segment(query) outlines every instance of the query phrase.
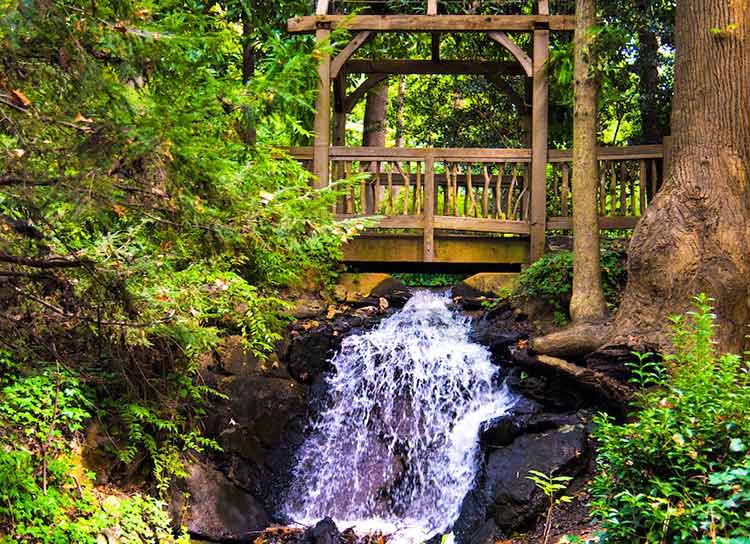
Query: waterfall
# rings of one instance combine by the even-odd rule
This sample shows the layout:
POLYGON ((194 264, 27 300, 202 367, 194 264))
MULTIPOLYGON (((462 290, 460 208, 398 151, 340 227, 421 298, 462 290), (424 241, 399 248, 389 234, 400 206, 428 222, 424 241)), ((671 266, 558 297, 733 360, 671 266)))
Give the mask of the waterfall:
POLYGON ((345 338, 332 362, 335 372, 328 376, 326 406, 313 423, 312 431, 297 455, 294 481, 285 501, 284 514, 296 522, 311 524, 328 515, 342 528, 352 527, 359 533, 379 531, 400 542, 422 542, 449 529, 457 519, 462 502, 477 473, 480 423, 504 413, 513 405, 513 397, 499 381, 498 370, 486 348, 470 341, 470 321, 450 307, 450 295, 418 290, 401 311, 382 321, 375 329, 345 338))

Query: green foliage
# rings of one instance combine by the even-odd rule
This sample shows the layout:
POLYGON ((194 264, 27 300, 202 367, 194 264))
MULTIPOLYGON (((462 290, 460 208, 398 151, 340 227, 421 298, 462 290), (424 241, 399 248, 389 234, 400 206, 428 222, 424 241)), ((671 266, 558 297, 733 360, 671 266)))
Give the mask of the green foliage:
POLYGON ((673 318, 675 353, 665 360, 673 372, 669 379, 644 356, 636 365, 636 382, 642 385, 658 386, 639 394, 636 400, 639 410, 628 424, 618 425, 605 415, 598 416, 596 435, 598 442, 598 473, 592 484, 593 512, 601 518, 607 542, 743 542, 750 537, 750 518, 748 514, 748 445, 750 441, 750 367, 735 355, 717 354, 714 340, 714 320, 709 299, 702 295, 695 300, 695 311, 673 318))
POLYGON ((467 277, 465 275, 455 274, 432 274, 410 273, 393 274, 393 277, 401 281, 405 285, 415 287, 447 287, 453 285, 467 277))
POLYGON ((561 504, 572 502, 573 497, 566 495, 560 495, 560 492, 564 491, 572 478, 568 476, 554 476, 553 473, 546 474, 535 470, 530 470, 527 478, 532 481, 539 490, 544 494, 547 499, 547 507, 545 525, 543 535, 543 544, 547 543, 550 535, 555 507, 561 504))
MULTIPOLYGON (((569 319, 568 308, 572 289, 573 269, 573 254, 570 250, 546 253, 542 258, 532 264, 521 273, 514 293, 517 297, 540 300, 554 309, 556 323, 562 325, 569 319)), ((602 274, 602 285, 606 301, 611 308, 617 307, 626 279, 625 258, 625 250, 615 244, 604 244, 599 258, 602 274)))

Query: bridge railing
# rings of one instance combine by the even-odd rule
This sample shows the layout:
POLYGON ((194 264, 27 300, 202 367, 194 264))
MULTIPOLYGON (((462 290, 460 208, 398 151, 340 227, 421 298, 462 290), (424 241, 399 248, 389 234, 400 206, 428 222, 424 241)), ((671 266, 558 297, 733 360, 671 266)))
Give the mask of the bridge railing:
MULTIPOLYGON (((377 228, 422 229, 424 236, 425 260, 429 260, 435 230, 491 233, 497 235, 529 235, 531 228, 531 187, 530 180, 531 150, 526 149, 331 147, 329 184, 346 179, 359 179, 354 185, 350 185, 336 203, 336 215, 342 218, 381 216, 377 228)), ((597 198, 601 229, 632 229, 655 195, 661 180, 664 145, 605 147, 599 149, 600 175, 597 198)), ((570 230, 572 226, 572 152, 568 150, 550 150, 548 154, 546 197, 546 230, 570 230)), ((304 162, 312 160, 313 148, 296 148, 289 151, 291 155, 304 162)))

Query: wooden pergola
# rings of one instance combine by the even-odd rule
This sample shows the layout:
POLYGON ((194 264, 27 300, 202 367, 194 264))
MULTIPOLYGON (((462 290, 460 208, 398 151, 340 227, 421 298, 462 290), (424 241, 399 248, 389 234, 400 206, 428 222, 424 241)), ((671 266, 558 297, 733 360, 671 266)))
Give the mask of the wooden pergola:
MULTIPOLYGON (((334 180, 355 172, 356 166, 368 176, 357 196, 353 188, 336 211, 343 217, 381 216, 379 227, 424 231, 410 247, 406 261, 435 262, 471 262, 471 258, 456 256, 456 244, 441 252, 440 243, 447 248, 448 239, 436 239, 436 230, 445 235, 474 232, 500 254, 509 247, 514 251, 496 262, 525 262, 537 260, 545 251, 545 230, 569 230, 571 223, 571 152, 564 150, 548 150, 549 85, 546 66, 550 55, 550 32, 575 30, 575 16, 550 14, 549 0, 536 0, 535 15, 440 15, 437 0, 427 0, 424 15, 342 15, 329 13, 329 0, 317 0, 316 15, 296 17, 287 21, 290 33, 314 33, 318 42, 328 41, 332 30, 342 28, 352 32, 352 38, 333 58, 323 55, 319 63, 319 92, 317 97, 313 147, 293 150, 292 155, 311 164, 316 187, 329 184, 332 163, 334 180), (524 149, 344 147, 346 116, 369 91, 394 74, 481 75, 508 93, 513 103, 522 105, 526 111, 531 101, 528 143, 524 149), (389 60, 353 59, 354 54, 378 32, 411 32, 432 34, 432 52, 430 60, 389 60), (440 58, 440 35, 448 33, 483 33, 510 53, 511 62, 489 62, 482 60, 446 60, 440 58), (507 80, 507 76, 526 78, 526 97, 519 97, 507 80), (512 33, 530 33, 533 51, 527 52, 511 38, 512 33), (365 74, 364 82, 348 93, 346 74, 365 74)), ((598 190, 598 204, 601 228, 632 229, 656 190, 657 170, 664 152, 661 146, 632 146, 628 148, 601 148, 599 155, 601 177, 598 190)), ((391 259, 393 243, 415 236, 404 232, 377 246, 384 254, 374 260, 391 259)), ((377 253, 365 239, 360 243, 369 256, 377 253)))

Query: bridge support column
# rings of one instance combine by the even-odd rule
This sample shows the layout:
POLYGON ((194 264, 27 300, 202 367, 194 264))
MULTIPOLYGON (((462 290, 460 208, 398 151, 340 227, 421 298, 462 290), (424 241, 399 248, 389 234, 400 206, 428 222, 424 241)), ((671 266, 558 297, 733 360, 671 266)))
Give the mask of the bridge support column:
MULTIPOLYGON (((530 207, 530 259, 532 263, 543 256, 545 249, 546 211, 546 174, 548 155, 548 129, 549 87, 547 71, 547 65, 549 58, 549 28, 539 28, 534 31, 533 41, 532 128, 531 198, 530 207)), ((538 0, 538 10, 540 15, 549 15, 549 8, 547 0, 538 0)))
MULTIPOLYGON (((331 99, 330 54, 321 55, 318 67, 319 85, 319 90, 316 102, 316 111, 314 125, 313 174, 318 179, 314 179, 314 187, 319 188, 327 186, 329 181, 330 125, 331 99)), ((330 29, 321 28, 316 31, 316 40, 319 44, 330 39, 330 29)))
POLYGON ((435 257, 434 244, 434 221, 435 199, 434 160, 434 154, 432 151, 426 156, 425 163, 424 197, 423 220, 423 262, 433 262, 435 257))

